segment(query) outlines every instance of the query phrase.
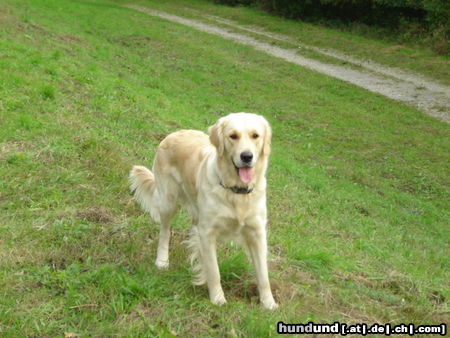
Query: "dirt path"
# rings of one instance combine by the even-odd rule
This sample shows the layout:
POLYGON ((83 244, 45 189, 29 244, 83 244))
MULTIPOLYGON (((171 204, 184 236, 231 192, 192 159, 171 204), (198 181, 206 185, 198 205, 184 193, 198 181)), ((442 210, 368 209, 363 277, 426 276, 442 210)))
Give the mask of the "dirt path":
MULTIPOLYGON (((397 69, 384 66, 368 61, 363 61, 336 51, 322 49, 312 46, 303 45, 302 47, 362 67, 363 69, 355 69, 349 66, 329 64, 299 55, 297 50, 283 48, 266 43, 244 34, 230 31, 224 28, 191 19, 181 17, 164 12, 135 5, 127 5, 126 7, 154 16, 194 28, 201 31, 216 35, 243 45, 251 46, 255 49, 284 60, 339 79, 353 84, 368 90, 385 96, 391 99, 405 103, 425 113, 450 124, 450 88, 446 86, 436 83, 429 79, 397 69)), ((229 26, 242 30, 265 36, 273 39, 291 42, 289 37, 271 33, 253 27, 241 26, 231 21, 214 16, 204 16, 204 17, 229 26)))

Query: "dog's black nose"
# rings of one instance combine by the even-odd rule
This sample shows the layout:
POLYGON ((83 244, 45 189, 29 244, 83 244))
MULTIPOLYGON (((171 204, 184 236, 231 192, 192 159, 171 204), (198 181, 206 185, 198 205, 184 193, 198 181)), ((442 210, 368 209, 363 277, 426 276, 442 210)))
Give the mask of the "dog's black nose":
POLYGON ((242 162, 246 163, 250 163, 251 162, 253 158, 253 154, 250 152, 245 151, 247 152, 242 152, 240 155, 240 157, 242 161, 242 162))

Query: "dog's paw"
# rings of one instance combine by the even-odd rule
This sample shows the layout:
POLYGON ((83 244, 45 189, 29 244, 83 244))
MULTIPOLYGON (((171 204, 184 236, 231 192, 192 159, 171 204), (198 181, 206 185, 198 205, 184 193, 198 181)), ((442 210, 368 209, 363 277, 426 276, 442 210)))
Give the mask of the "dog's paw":
POLYGON ((169 265, 169 261, 165 260, 166 261, 160 260, 157 259, 155 262, 156 267, 161 270, 163 270, 168 269, 169 265))
POLYGON ((274 310, 278 308, 278 305, 273 298, 272 299, 266 300, 261 302, 264 309, 269 310, 274 310))
POLYGON ((220 306, 225 304, 226 302, 225 295, 224 297, 223 291, 220 293, 218 293, 210 298, 212 303, 220 306))

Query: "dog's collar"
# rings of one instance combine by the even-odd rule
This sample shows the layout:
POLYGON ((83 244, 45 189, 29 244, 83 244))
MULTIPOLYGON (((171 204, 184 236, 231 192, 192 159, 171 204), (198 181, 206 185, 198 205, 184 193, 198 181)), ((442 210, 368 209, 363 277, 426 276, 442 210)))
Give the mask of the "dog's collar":
POLYGON ((225 186, 220 180, 220 184, 223 188, 231 190, 233 193, 240 194, 248 194, 252 192, 253 190, 253 188, 245 187, 241 187, 235 186, 229 187, 225 186))

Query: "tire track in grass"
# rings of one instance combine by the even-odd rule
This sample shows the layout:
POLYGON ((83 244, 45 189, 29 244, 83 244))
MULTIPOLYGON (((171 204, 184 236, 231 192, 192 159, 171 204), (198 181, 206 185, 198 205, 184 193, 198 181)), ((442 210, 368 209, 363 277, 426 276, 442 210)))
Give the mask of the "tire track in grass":
POLYGON ((296 50, 283 48, 266 43, 241 33, 232 32, 224 28, 191 19, 185 18, 161 11, 130 4, 125 7, 139 11, 151 16, 157 17, 186 26, 233 41, 240 44, 252 47, 257 50, 295 64, 344 81, 389 98, 404 103, 440 120, 450 124, 450 90, 447 86, 433 84, 431 86, 423 82, 419 84, 409 76, 396 76, 392 74, 388 77, 365 70, 357 70, 347 66, 329 64, 299 55, 296 50))

